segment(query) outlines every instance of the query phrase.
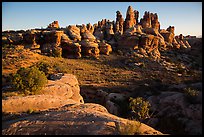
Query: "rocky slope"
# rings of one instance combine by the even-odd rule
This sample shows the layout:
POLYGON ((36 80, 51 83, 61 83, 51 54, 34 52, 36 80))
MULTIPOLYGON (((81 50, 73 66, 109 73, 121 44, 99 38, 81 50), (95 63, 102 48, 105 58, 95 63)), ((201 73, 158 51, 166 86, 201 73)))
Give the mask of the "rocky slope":
POLYGON ((78 82, 74 75, 67 74, 60 79, 55 81, 49 81, 48 85, 43 89, 45 94, 41 95, 35 95, 23 97, 8 98, 7 100, 2 100, 2 112, 7 115, 2 116, 2 134, 5 135, 106 135, 129 134, 162 134, 162 133, 142 123, 118 117, 109 113, 106 108, 98 104, 88 103, 84 103, 82 98, 79 93, 78 82), (32 110, 31 114, 29 115, 25 113, 28 110, 32 110))

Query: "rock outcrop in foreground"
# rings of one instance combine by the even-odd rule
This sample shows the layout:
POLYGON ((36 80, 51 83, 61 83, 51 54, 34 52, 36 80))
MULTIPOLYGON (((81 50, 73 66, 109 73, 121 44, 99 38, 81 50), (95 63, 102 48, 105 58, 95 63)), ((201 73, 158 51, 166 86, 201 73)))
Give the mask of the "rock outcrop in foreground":
POLYGON ((108 112, 105 107, 101 106, 101 105, 89 103, 84 104, 67 105, 57 110, 48 111, 40 114, 35 114, 22 118, 15 120, 19 122, 3 123, 3 125, 9 125, 9 127, 2 130, 2 135, 111 135, 128 134, 132 134, 137 131, 137 134, 146 135, 146 134, 157 135, 161 135, 162 133, 142 123, 136 121, 132 121, 122 118, 116 116, 109 113, 108 112))
POLYGON ((79 87, 78 82, 75 76, 70 74, 66 74, 60 78, 52 76, 53 81, 49 80, 47 86, 42 90, 44 91, 42 95, 35 95, 23 97, 8 98, 7 100, 2 100, 2 112, 6 114, 11 113, 16 114, 20 114, 20 118, 15 118, 13 121, 6 116, 2 116, 3 123, 2 121, 3 128, 2 133, 5 135, 81 135, 106 135, 129 134, 162 134, 162 133, 144 124, 139 122, 117 117, 116 115, 110 114, 106 108, 98 104, 88 103, 84 103, 81 95, 79 87), (28 112, 32 113, 29 115, 22 112, 28 112))
POLYGON ((39 111, 48 110, 48 109, 61 107, 65 105, 70 104, 84 103, 82 96, 80 94, 80 88, 78 82, 78 81, 74 75, 70 74, 65 74, 61 79, 49 80, 48 79, 48 83, 42 91, 42 94, 38 95, 34 95, 22 97, 11 97, 5 100, 2 100, 2 112, 5 113, 18 113, 27 112, 28 110, 39 111))

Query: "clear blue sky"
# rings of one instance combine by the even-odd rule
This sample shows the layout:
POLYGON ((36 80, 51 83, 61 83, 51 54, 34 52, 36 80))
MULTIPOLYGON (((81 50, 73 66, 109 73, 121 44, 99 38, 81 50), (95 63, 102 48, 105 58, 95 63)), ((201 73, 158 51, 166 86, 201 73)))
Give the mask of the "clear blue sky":
POLYGON ((60 27, 65 27, 69 25, 84 24, 90 23, 93 24, 103 19, 116 20, 116 11, 119 10, 122 14, 125 19, 127 9, 130 4, 134 9, 140 12, 139 20, 142 17, 145 11, 148 11, 159 14, 158 15, 162 30, 166 28, 171 25, 175 26, 175 31, 176 35, 181 33, 185 35, 195 35, 197 36, 202 35, 202 2, 2 2, 2 30, 24 30, 38 28, 46 28, 48 24, 55 20, 58 20, 60 27))

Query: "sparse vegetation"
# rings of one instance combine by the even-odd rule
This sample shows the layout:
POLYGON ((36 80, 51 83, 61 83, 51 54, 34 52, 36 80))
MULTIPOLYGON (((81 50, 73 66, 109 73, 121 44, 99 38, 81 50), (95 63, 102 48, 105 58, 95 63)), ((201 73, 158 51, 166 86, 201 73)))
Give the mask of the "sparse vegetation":
POLYGON ((199 91, 196 90, 191 88, 185 88, 184 91, 185 94, 187 99, 190 103, 196 103, 196 99, 199 94, 199 91))
POLYGON ((131 121, 133 122, 127 122, 127 124, 125 125, 119 125, 118 127, 119 135, 139 135, 142 133, 139 132, 139 128, 141 125, 142 124, 136 121, 131 121))
POLYGON ((34 112, 34 110, 33 109, 29 109, 25 112, 29 114, 30 114, 34 112))
POLYGON ((38 91, 47 83, 47 79, 44 73, 45 72, 40 71, 37 67, 32 67, 30 68, 20 68, 17 72, 17 73, 13 75, 13 77, 12 82, 16 89, 25 94, 29 94, 34 92, 34 93, 38 91))
POLYGON ((129 100, 130 102, 129 106, 132 112, 134 113, 134 117, 135 119, 140 121, 146 119, 146 118, 150 118, 149 111, 150 104, 147 100, 146 102, 142 97, 133 98, 131 96, 129 100))
POLYGON ((45 73, 46 77, 50 76, 48 75, 51 74, 53 69, 52 68, 52 67, 49 63, 44 61, 39 61, 41 62, 37 62, 35 65, 39 70, 45 73))

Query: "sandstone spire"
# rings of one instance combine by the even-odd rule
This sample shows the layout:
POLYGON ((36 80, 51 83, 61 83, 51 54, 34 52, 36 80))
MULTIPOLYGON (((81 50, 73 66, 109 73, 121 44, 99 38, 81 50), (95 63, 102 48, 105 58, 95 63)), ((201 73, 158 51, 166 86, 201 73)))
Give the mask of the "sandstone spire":
POLYGON ((125 30, 130 28, 134 26, 136 24, 135 15, 135 14, 133 9, 130 5, 127 10, 126 17, 124 25, 124 28, 125 30))

